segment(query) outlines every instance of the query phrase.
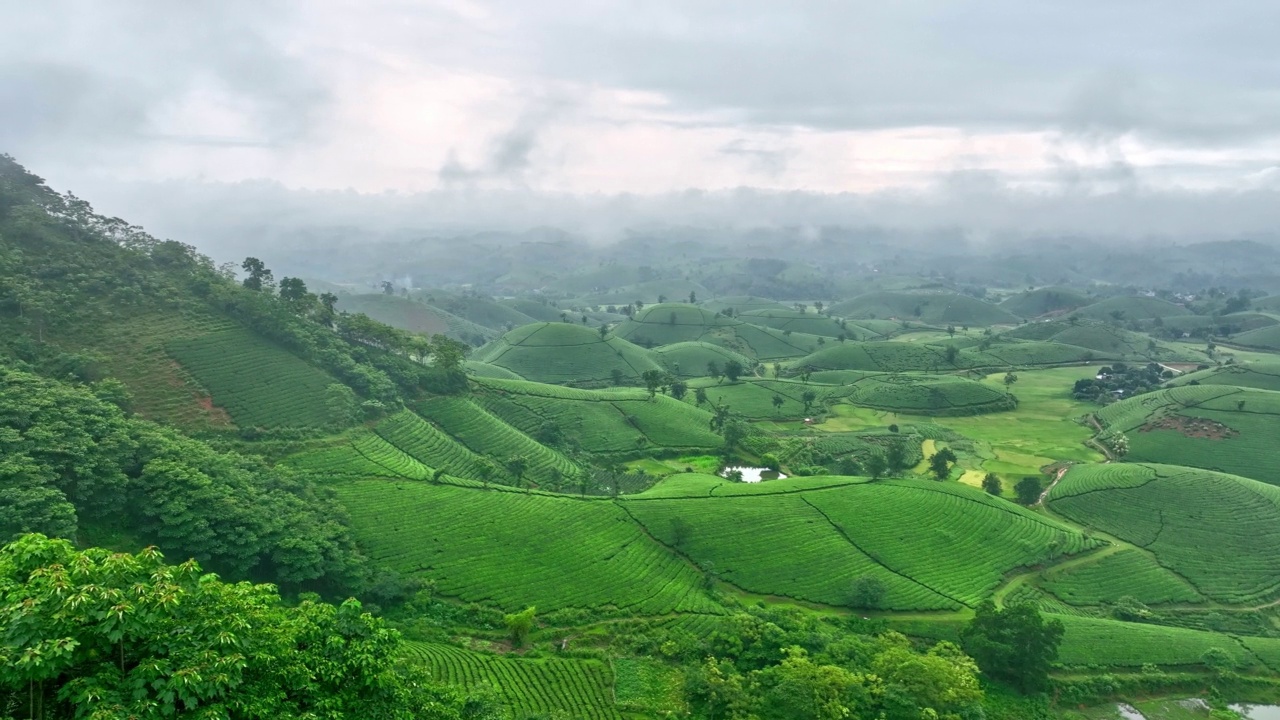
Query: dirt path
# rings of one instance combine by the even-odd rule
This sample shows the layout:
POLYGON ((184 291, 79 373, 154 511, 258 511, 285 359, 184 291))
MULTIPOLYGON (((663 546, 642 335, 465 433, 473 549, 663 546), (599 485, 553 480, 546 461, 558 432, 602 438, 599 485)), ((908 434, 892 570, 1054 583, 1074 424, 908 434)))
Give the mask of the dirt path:
POLYGON ((1048 495, 1069 470, 1071 466, 1067 466, 1059 469, 1050 485, 1041 493, 1035 505, 1042 507, 1048 495))

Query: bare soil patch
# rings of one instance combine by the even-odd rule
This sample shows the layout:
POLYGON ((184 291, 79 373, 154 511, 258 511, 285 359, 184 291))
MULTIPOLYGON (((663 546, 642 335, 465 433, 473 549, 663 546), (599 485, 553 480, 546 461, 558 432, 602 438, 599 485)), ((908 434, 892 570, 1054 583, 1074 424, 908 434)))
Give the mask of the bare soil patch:
POLYGON ((1139 428, 1139 432, 1149 432, 1155 430, 1174 430, 1188 437, 1215 440, 1219 440, 1237 436, 1239 432, 1219 422, 1203 418, 1188 417, 1179 415, 1169 415, 1147 423, 1139 428))

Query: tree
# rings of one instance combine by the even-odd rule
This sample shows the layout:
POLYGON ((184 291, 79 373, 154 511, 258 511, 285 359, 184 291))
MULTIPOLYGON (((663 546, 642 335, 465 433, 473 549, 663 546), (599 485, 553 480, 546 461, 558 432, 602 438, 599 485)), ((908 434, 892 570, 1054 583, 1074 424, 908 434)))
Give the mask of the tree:
POLYGON ((784 397, 777 393, 774 393, 772 397, 771 402, 775 410, 775 414, 777 414, 785 403, 784 397))
POLYGON ((800 647, 783 648, 785 659, 780 663, 752 673, 755 687, 759 690, 752 709, 760 720, 845 720, 849 718, 864 717, 863 711, 871 707, 873 700, 873 678, 835 665, 819 665, 808 658, 805 650, 800 647))
POLYGON ((691 291, 689 295, 689 304, 696 304, 697 300, 696 291, 691 291))
POLYGON ((286 277, 281 280, 279 288, 279 299, 296 314, 303 314, 315 301, 315 297, 309 293, 304 281, 298 278, 286 277))
POLYGON ((683 517, 677 516, 671 519, 671 528, 672 546, 679 550, 684 550, 693 533, 693 528, 683 517))
POLYGON ((1007 388, 1012 385, 1018 381, 1018 376, 1014 372, 1010 371, 1006 373, 1003 379, 1004 384, 1007 388))
POLYGON ((1064 632, 1062 622, 1055 620, 1045 620, 1035 606, 1029 603, 1015 603, 1001 610, 996 608, 995 603, 988 599, 978 606, 975 616, 961 633, 963 648, 977 663, 982 672, 989 677, 1009 684, 1023 693, 1038 692, 1047 687, 1050 667, 1056 657, 1064 632))
POLYGON ((672 397, 677 400, 683 400, 687 393, 688 387, 687 383, 683 380, 675 379, 670 382, 669 386, 669 390, 672 397))
POLYGON ((334 382, 326 387, 324 402, 330 425, 336 429, 349 427, 359 421, 360 415, 359 401, 356 395, 349 387, 334 382))
POLYGON ((402 666, 399 636, 352 599, 336 607, 305 598, 295 605, 283 604, 273 585, 226 584, 193 561, 167 566, 155 547, 130 555, 96 548, 79 551, 67 542, 29 534, 0 550, 0 607, 4 608, 5 643, 0 648, 0 705, 33 718, 221 717, 232 718, 373 717, 401 720, 460 720, 498 717, 496 707, 434 684, 425 673, 402 666))
POLYGON ((776 472, 781 469, 781 464, 779 458, 773 453, 763 453, 760 457, 761 465, 768 469, 776 472))
POLYGON ((608 334, 611 326, 607 323, 603 323, 597 330, 601 340, 605 340, 608 334))
POLYGON ((782 368, 779 362, 773 362, 771 368, 772 375, 776 380, 780 376, 782 368))
POLYGON ((253 257, 249 257, 244 260, 241 267, 249 274, 242 283, 243 287, 255 291, 269 290, 273 284, 273 278, 272 273, 261 260, 253 257))
POLYGON ((509 638, 513 648, 523 647, 535 623, 536 607, 531 606, 518 613, 504 615, 504 622, 508 630, 509 638))
POLYGON ((514 455, 507 458, 504 463, 504 467, 515 477, 518 484, 522 482, 523 478, 529 467, 529 461, 524 455, 514 455))
POLYGON ((888 470, 888 464, 883 454, 877 453, 872 453, 867 459, 865 466, 866 473, 872 480, 876 480, 883 476, 888 470))
POLYGON ((331 326, 336 316, 336 305, 338 301, 338 297, 330 292, 320 294, 319 299, 321 310, 321 319, 326 326, 331 326))
POLYGON ((384 295, 395 295, 395 288, 394 284, 390 281, 383 280, 385 281, 381 281, 380 285, 384 295))
POLYGON ((434 366, 444 370, 455 370, 461 367, 468 347, 460 342, 456 341, 441 334, 434 334, 431 340, 431 352, 434 366))
POLYGON ((880 608, 888 588, 881 579, 875 576, 863 575, 853 579, 850 590, 850 607, 867 610, 880 608))
POLYGON ((725 361, 723 371, 725 376, 731 383, 736 382, 746 369, 742 365, 736 358, 725 361))
POLYGON ((654 398, 658 389, 663 383, 666 375, 661 371, 652 369, 642 372, 641 379, 649 393, 650 400, 654 398))
POLYGON ((949 336, 953 338, 956 332, 956 327, 953 325, 947 325, 946 331, 949 336))
POLYGON ((817 399, 817 393, 812 390, 805 390, 802 394, 802 402, 804 407, 804 411, 807 416, 812 406, 817 399))
POLYGON ((699 387, 695 389, 695 402, 698 407, 708 402, 708 397, 705 388, 699 387))
POLYGON ((992 473, 987 473, 982 480, 982 489, 986 492, 994 496, 1001 496, 1003 492, 1003 487, 999 477, 992 473))
POLYGON ((902 442, 894 441, 889 444, 886 450, 884 458, 887 464, 888 473, 896 475, 906 468, 906 453, 902 442))
POLYGON ((718 381, 722 374, 719 364, 714 361, 708 361, 706 368, 707 368, 707 375, 718 381))
POLYGON ((978 665, 956 645, 945 641, 937 644, 926 653, 913 652, 909 640, 900 634, 891 632, 882 636, 882 641, 892 646, 875 656, 869 669, 885 684, 881 699, 884 720, 915 720, 919 718, 984 718, 981 706, 983 694, 978 678, 978 665))
POLYGON ((725 423, 723 428, 724 446, 727 451, 731 451, 735 449, 742 440, 746 438, 749 433, 749 428, 746 422, 738 418, 734 418, 729 420, 725 423))
POLYGON ((951 465, 957 459, 953 451, 948 448, 945 448, 935 453, 929 460, 930 470, 939 481, 947 479, 950 475, 951 465))
POLYGON ((947 345, 944 351, 944 358, 949 365, 955 365, 958 357, 958 349, 952 345, 947 345))
POLYGON ((614 386, 621 386, 624 381, 624 372, 619 368, 614 368, 610 370, 611 381, 614 386))
POLYGON ((1033 476, 1026 476, 1015 485, 1015 492, 1019 503, 1028 506, 1033 505, 1038 502, 1042 487, 1040 478, 1033 476))

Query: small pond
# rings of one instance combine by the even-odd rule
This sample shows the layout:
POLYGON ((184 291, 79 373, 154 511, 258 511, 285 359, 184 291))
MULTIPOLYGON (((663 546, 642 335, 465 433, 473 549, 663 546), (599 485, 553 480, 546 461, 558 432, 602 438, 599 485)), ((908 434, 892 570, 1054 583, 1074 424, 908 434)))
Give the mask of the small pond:
POLYGON ((786 475, 774 470, 768 468, 740 466, 732 466, 722 469, 719 473, 721 477, 727 477, 732 471, 738 471, 742 473, 742 481, 748 483, 757 483, 763 480, 781 479, 787 477, 786 475))

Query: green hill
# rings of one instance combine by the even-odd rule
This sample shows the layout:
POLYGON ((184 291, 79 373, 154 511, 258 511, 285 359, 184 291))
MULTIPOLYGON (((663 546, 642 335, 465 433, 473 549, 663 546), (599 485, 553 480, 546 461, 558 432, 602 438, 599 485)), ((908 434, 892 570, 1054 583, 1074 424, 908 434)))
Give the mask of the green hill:
POLYGON ((511 331, 473 353, 470 359, 503 368, 525 379, 547 383, 598 382, 610 380, 615 369, 626 378, 634 382, 645 370, 662 370, 661 365, 650 352, 620 337, 612 336, 603 339, 596 330, 568 323, 535 323, 511 331))
POLYGON ((1280 295, 1273 295, 1253 300, 1250 304, 1250 307, 1257 311, 1269 313, 1280 313, 1280 295))
POLYGON ((1225 385, 1275 391, 1280 391, 1280 361, 1243 364, 1222 365, 1200 371, 1184 374, 1169 382, 1173 386, 1194 384, 1205 385, 1225 385))
MULTIPOLYGON (((1166 465, 1108 464, 1075 467, 1049 492, 1048 503, 1053 512, 1099 531, 1110 533, 1151 553, 1159 565, 1177 574, 1207 598, 1224 603, 1264 602, 1274 598, 1280 586, 1280 488, 1235 476, 1166 465)), ((1168 576, 1146 572, 1147 593, 1165 593, 1153 585, 1168 586, 1168 576)))
POLYGON ((1068 364, 1115 358, 1083 348, 1058 343, 1036 342, 1010 342, 995 344, 984 351, 976 347, 957 350, 954 360, 948 360, 946 346, 911 342, 887 341, 834 344, 790 363, 789 367, 796 371, 805 368, 816 370, 854 370, 888 372, 906 372, 910 371, 933 372, 977 368, 1001 368, 1068 364))
POLYGON ((500 300, 499 304, 512 309, 532 319, 527 322, 559 322, 562 310, 546 302, 540 302, 536 300, 516 298, 500 300))
POLYGON ((1249 312, 1242 312, 1218 316, 1205 316, 1193 315, 1168 317, 1159 321, 1159 326, 1167 332, 1182 333, 1194 333, 1198 331, 1208 331, 1217 335, 1231 335, 1280 324, 1280 319, 1266 314, 1249 312))
POLYGON ((1182 362, 1203 360, 1203 356, 1192 355, 1189 351, 1157 341, 1146 335, 1099 321, 1078 319, 1029 323, 1001 333, 999 337, 1057 343, 1089 349, 1101 356, 1131 360, 1182 362))
POLYGON ((357 538, 376 561, 433 582, 439 592, 471 602, 488 602, 512 612, 533 604, 543 613, 566 608, 610 607, 655 615, 677 611, 713 613, 722 612, 701 588, 701 574, 659 542, 647 536, 622 507, 608 501, 400 481, 373 479, 337 483, 332 486, 350 513, 357 538))
POLYGON ((1237 335, 1232 339, 1230 343, 1242 346, 1267 350, 1280 351, 1280 324, 1264 327, 1237 335))
POLYGON ((749 296, 724 296, 699 303, 702 307, 714 313, 731 310, 735 313, 743 313, 751 311, 770 310, 793 310, 790 306, 776 300, 768 298, 749 296))
POLYGON ((831 340, 824 337, 759 326, 714 313, 704 308, 685 304, 668 303, 648 306, 615 328, 614 334, 639 345, 652 347, 698 341, 715 344, 759 360, 769 360, 800 356, 816 350, 831 340))
POLYGON ((1028 291, 1011 296, 1000 303, 1000 307, 1015 315, 1025 318, 1032 318, 1069 311, 1089 304, 1091 300, 1082 293, 1068 288, 1048 287, 1028 291))
POLYGON ((707 342, 682 342, 673 344, 660 346, 653 350, 654 354, 670 372, 685 377, 704 376, 707 371, 708 363, 714 363, 722 367, 726 361, 733 360, 738 362, 744 367, 749 367, 753 360, 744 355, 715 344, 707 342))
POLYGON ((852 319, 859 318, 872 318, 908 320, 917 320, 924 323, 981 326, 1018 323, 1020 319, 1016 315, 1000 307, 972 297, 955 293, 935 292, 880 291, 861 295, 830 307, 832 314, 852 319))
POLYGON ((705 450, 718 448, 724 441, 709 429, 710 413, 659 394, 651 399, 643 389, 623 388, 600 390, 582 390, 522 381, 478 380, 475 401, 491 413, 527 434, 591 453, 611 454, 632 452, 649 448, 672 448, 686 450, 705 450))
POLYGON ((1138 321, 1179 316, 1193 314, 1184 307, 1159 298, 1139 296, 1119 296, 1105 299, 1078 309, 1075 314, 1084 317, 1101 320, 1138 321))
POLYGON ((529 315, 509 305, 484 296, 454 293, 437 289, 418 291, 414 293, 416 299, 453 316, 474 324, 498 332, 544 319, 529 315))
POLYGON ((1215 470, 1280 484, 1280 459, 1274 447, 1280 422, 1280 393, 1218 384, 1192 385, 1188 384, 1127 399, 1108 406, 1096 414, 1109 431, 1125 433, 1129 442, 1127 460, 1176 464, 1215 470))
POLYGON ((941 415, 971 415, 1016 409, 1017 403, 1013 396, 977 381, 952 375, 917 376, 909 375, 868 375, 844 387, 841 394, 848 402, 857 405, 906 414, 941 415))
POLYGON ((431 335, 439 333, 472 345, 482 344, 497 336, 497 331, 472 322, 420 301, 395 295, 377 294, 340 295, 337 307, 340 311, 364 314, 380 322, 406 331, 431 335))
POLYGON ((645 303, 678 302, 688 302, 691 293, 695 293, 696 299, 708 300, 715 294, 701 283, 677 278, 656 280, 620 287, 603 292, 588 294, 580 298, 580 302, 589 305, 624 305, 638 301, 645 303))
POLYGON ((801 312, 797 310, 784 308, 754 310, 736 313, 736 317, 749 323, 782 330, 836 338, 843 336, 855 340, 880 339, 881 334, 859 324, 810 312, 801 312))

